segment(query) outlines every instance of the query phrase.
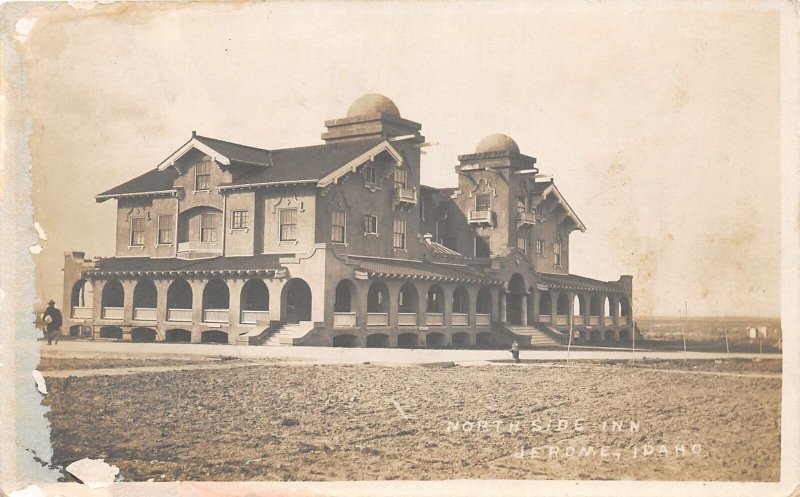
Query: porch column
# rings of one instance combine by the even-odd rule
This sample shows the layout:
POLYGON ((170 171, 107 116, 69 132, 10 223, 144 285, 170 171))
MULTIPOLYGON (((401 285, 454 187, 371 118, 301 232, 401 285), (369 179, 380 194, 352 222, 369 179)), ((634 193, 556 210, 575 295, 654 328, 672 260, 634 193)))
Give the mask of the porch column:
POLYGON ((93 299, 92 322, 92 338, 99 338, 99 327, 97 327, 97 323, 102 319, 102 308, 103 304, 102 293, 105 286, 108 280, 92 280, 94 285, 93 290, 93 299))
POLYGON ((167 303, 168 289, 171 282, 167 280, 156 280, 154 282, 157 292, 157 303, 156 307, 157 319, 156 324, 157 340, 161 341, 165 340, 165 328, 167 321, 167 303))
POLYGON ((528 326, 528 295, 523 293, 520 297, 521 324, 524 326, 528 326))
POLYGON ((369 289, 373 281, 371 280, 356 281, 359 285, 357 288, 357 296, 351 295, 351 310, 356 313, 356 329, 367 329, 367 319, 368 299, 369 289), (352 300, 355 296, 355 301, 352 300))
POLYGON ((235 333, 233 333, 233 329, 239 326, 241 317, 241 291, 244 285, 245 279, 238 279, 229 280, 225 282, 227 284, 229 292, 229 343, 235 343, 235 333))
MULTIPOLYGON (((440 285, 442 288, 444 296, 443 317, 443 327, 452 327, 452 309, 454 289, 451 285, 440 285)), ((446 337, 445 339, 445 346, 446 344, 446 337)))
POLYGON ((507 323, 507 311, 506 306, 507 294, 505 288, 500 288, 499 293, 499 317, 500 317, 499 321, 502 323, 507 323))
POLYGON ((191 343, 201 343, 201 330, 203 319, 203 292, 206 281, 204 280, 193 280, 188 281, 192 289, 192 316, 191 339, 191 343))
MULTIPOLYGON (((122 325, 131 325, 133 318, 134 296, 134 289, 137 283, 137 280, 120 280, 124 291, 123 318, 122 325)), ((122 327, 122 340, 131 340, 131 329, 130 326, 126 327, 122 327)))
POLYGON ((532 309, 533 321, 534 323, 539 321, 540 307, 540 293, 538 289, 534 286, 533 292, 531 293, 532 305, 531 304, 532 309))
POLYGON ((551 304, 551 326, 555 327, 557 322, 558 304, 559 291, 549 290, 550 294, 551 304))

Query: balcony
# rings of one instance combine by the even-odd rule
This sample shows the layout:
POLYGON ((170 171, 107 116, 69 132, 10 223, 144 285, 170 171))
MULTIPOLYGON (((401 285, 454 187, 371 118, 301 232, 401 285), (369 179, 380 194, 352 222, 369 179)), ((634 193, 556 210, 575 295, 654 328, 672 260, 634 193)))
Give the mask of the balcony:
POLYGON ((468 222, 471 224, 483 225, 487 225, 494 226, 494 215, 493 211, 474 211, 470 210, 468 214, 468 222))
POLYGON ((388 313, 367 313, 367 326, 388 326, 388 313))
POLYGON ((400 203, 412 204, 417 204, 417 193, 416 189, 397 187, 394 191, 394 198, 395 202, 400 203))
POLYGON ((334 315, 333 324, 334 328, 354 328, 356 325, 356 313, 352 312, 335 312, 334 315))
POLYGON ((229 323, 229 309, 203 309, 203 322, 208 323, 229 323))
POLYGON ((458 313, 454 313, 451 315, 452 325, 455 326, 468 326, 468 314, 458 313))
POLYGON ((398 313, 398 326, 417 326, 417 313, 398 313))
POLYGON ((517 224, 519 228, 526 225, 536 225, 536 217, 535 213, 531 212, 518 212, 517 224))
POLYGON ((443 326, 444 322, 444 313, 426 313, 426 326, 443 326))
POLYGON ((157 309, 153 308, 133 308, 133 320, 152 321, 157 321, 157 309))
POLYGON ((269 320, 269 311, 245 310, 241 310, 240 320, 241 324, 255 324, 269 320))
POLYGON ((539 315, 538 322, 543 323, 551 323, 552 319, 551 320, 551 315, 547 314, 549 315, 539 315))
POLYGON ((182 242, 178 243, 177 250, 177 254, 201 254, 218 255, 222 254, 222 242, 211 242, 192 241, 188 242, 182 242))
POLYGON ((176 308, 174 309, 167 309, 167 320, 175 322, 191 322, 193 318, 193 309, 182 309, 176 308))
POLYGON ((476 314, 476 325, 479 326, 487 326, 491 324, 491 318, 490 314, 476 314))
POLYGON ((92 307, 72 307, 72 318, 77 319, 92 319, 92 311, 93 311, 92 307))
POLYGON ((102 310, 101 316, 103 319, 116 320, 122 320, 124 317, 124 307, 103 307, 102 310))

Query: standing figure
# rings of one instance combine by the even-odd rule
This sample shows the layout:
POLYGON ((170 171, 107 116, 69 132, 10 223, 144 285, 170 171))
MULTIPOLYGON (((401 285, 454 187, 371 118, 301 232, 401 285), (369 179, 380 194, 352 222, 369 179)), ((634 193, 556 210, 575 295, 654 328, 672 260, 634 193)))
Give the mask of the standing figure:
POLYGON ((62 321, 62 316, 60 311, 55 308, 55 302, 49 299, 48 306, 43 315, 46 327, 45 332, 48 341, 48 345, 51 345, 54 339, 56 344, 58 343, 62 321))
POLYGON ((510 352, 512 353, 512 356, 516 363, 520 363, 519 346, 518 340, 514 340, 511 346, 510 352))

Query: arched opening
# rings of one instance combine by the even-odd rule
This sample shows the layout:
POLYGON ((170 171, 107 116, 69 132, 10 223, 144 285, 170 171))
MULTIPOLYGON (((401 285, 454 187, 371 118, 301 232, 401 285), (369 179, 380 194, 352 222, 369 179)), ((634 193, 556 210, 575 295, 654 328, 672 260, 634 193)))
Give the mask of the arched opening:
POLYGON ((121 327, 115 326, 104 326, 100 328, 99 336, 100 338, 121 339, 123 334, 121 327))
POLYGON ((386 285, 380 281, 374 281, 369 288, 367 298, 367 326, 388 326, 388 304, 389 294, 386 285))
POLYGON ((489 346, 493 345, 493 340, 492 333, 488 332, 479 332, 476 336, 476 344, 483 346, 489 346))
POLYGON ((139 327, 133 329, 131 335, 131 340, 134 342, 156 342, 156 331, 150 328, 139 327))
POLYGON ((157 290, 152 280, 148 279, 142 279, 135 285, 133 296, 133 320, 142 320, 153 321, 157 320, 157 290))
MULTIPOLYGON (((589 297, 588 296, 590 303, 589 307, 590 319, 589 325, 600 325, 600 318, 602 310, 602 304, 599 295, 593 295, 589 297)), ((594 339, 594 337, 591 338, 594 339)))
POLYGON ((526 306, 526 289, 527 287, 523 278, 519 273, 515 273, 511 278, 508 285, 508 292, 506 300, 506 304, 507 308, 506 313, 507 322, 512 325, 528 325, 523 318, 523 306, 526 306))
POLYGON ((124 313, 124 290, 122 285, 117 279, 111 279, 104 285, 101 296, 102 314, 102 318, 107 319, 123 319, 124 313))
POLYGON ((354 307, 354 297, 356 294, 356 286, 349 280, 346 279, 339 282, 335 288, 334 309, 334 327, 341 328, 351 328, 356 326, 357 316, 354 307))
POLYGON ((453 293, 452 304, 451 322, 453 326, 468 326, 468 316, 470 309, 469 294, 464 286, 458 286, 453 293))
POLYGON ((552 299, 549 291, 544 291, 539 293, 539 322, 546 323, 551 323, 552 305, 552 299))
POLYGON ((603 315, 607 317, 612 316, 610 300, 608 296, 604 296, 603 299, 603 307, 604 305, 603 315))
MULTIPOLYGON (((222 323, 226 323, 230 320, 228 315, 230 298, 228 286, 222 279, 214 278, 209 281, 204 287, 202 300, 203 318, 203 322, 222 323)), ((225 339, 227 343, 227 334, 225 339)))
POLYGON ((481 325, 487 325, 490 323, 492 310, 492 298, 490 289, 484 286, 479 289, 476 301, 476 324, 481 325))
POLYGON ((619 302, 619 325, 630 325, 630 316, 631 312, 629 300, 626 296, 621 296, 619 302))
POLYGON ((582 316, 585 311, 583 302, 581 298, 576 294, 573 298, 573 316, 582 316))
POLYGON ((219 330, 207 330, 201 333, 201 343, 219 343, 228 344, 228 335, 226 332, 219 330))
POLYGON ((452 335, 451 340, 453 347, 464 347, 469 346, 469 334, 465 332, 457 332, 452 335))
POLYGON ((264 281, 260 279, 251 279, 246 281, 241 290, 240 297, 241 313, 240 320, 242 324, 255 324, 261 322, 266 322, 269 318, 269 291, 264 281))
POLYGON ((444 292, 439 285, 434 284, 429 289, 427 293, 426 308, 426 325, 431 326, 442 326, 444 323, 444 292))
POLYGON ((346 347, 350 348, 357 347, 357 337, 351 334, 341 334, 333 337, 332 342, 333 347, 346 347))
POLYGON ((398 336, 398 348, 416 348, 418 345, 418 335, 415 333, 403 333, 398 336))
POLYGON ((367 336, 366 341, 366 346, 369 348, 385 348, 389 347, 389 336, 382 333, 372 334, 367 336))
POLYGON ((194 250, 214 250, 221 249, 222 229, 222 210, 207 206, 200 206, 192 208, 180 213, 178 220, 178 243, 183 245, 178 248, 178 252, 194 250))
POLYGON ((302 321, 311 321, 312 295, 309 285, 302 279, 295 278, 288 281, 284 287, 282 294, 285 307, 285 311, 284 315, 286 323, 298 323, 302 321))
POLYGON ((74 284, 71 293, 71 310, 73 318, 92 318, 93 298, 93 287, 92 283, 84 279, 80 279, 74 284))
POLYGON ((426 335, 426 346, 430 348, 439 348, 444 347, 444 341, 445 337, 443 333, 437 332, 431 332, 426 335))
POLYGON ((181 329, 171 329, 166 331, 165 337, 165 341, 171 343, 189 343, 191 340, 191 333, 189 330, 181 329))
POLYGON ((173 281, 168 288, 167 295, 167 321, 192 322, 192 306, 193 294, 191 286, 186 280, 180 278, 173 281))
POLYGON ((398 294, 398 325, 403 326, 417 326, 417 320, 419 297, 415 286, 411 283, 405 283, 401 288, 398 294))
POLYGON ((569 320, 570 306, 569 296, 564 292, 559 292, 556 303, 557 325, 565 325, 569 324, 569 320))
POLYGON ((604 339, 607 341, 614 341, 614 332, 611 330, 606 330, 604 339))

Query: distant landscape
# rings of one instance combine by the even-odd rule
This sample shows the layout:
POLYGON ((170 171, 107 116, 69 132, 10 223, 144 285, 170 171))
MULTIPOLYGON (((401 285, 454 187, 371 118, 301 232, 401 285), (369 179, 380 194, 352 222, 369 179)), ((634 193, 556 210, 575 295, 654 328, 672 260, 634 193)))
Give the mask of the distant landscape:
POLYGON ((688 345, 706 350, 709 346, 718 350, 724 350, 726 335, 728 340, 728 345, 737 351, 754 350, 764 346, 764 352, 782 348, 781 322, 779 318, 748 317, 655 317, 637 317, 636 322, 645 341, 674 341, 682 343, 684 335, 688 345))

